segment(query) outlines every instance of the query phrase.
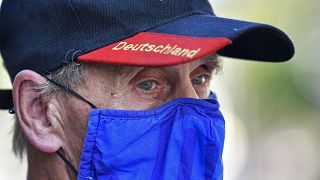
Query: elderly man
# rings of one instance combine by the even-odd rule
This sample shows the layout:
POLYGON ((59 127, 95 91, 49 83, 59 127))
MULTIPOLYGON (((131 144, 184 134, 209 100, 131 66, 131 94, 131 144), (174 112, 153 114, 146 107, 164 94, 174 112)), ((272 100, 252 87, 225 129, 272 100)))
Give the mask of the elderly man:
POLYGON ((28 179, 198 179, 223 179, 222 154, 224 139, 224 121, 216 98, 209 88, 209 82, 212 75, 219 67, 218 55, 246 59, 274 62, 290 60, 294 53, 293 44, 283 32, 273 26, 216 17, 207 0, 110 0, 102 1, 80 0, 4 0, 1 8, 0 21, 0 50, 13 83, 12 98, 8 98, 9 91, 2 91, 1 107, 9 109, 16 117, 14 136, 14 152, 21 155, 26 151, 28 159, 28 179))

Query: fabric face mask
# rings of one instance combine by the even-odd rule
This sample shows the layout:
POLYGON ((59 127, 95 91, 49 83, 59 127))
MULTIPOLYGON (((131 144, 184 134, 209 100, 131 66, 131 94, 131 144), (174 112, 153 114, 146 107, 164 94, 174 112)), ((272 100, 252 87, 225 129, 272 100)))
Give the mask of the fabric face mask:
MULTIPOLYGON (((183 180, 190 179, 203 179, 218 180, 223 179, 222 153, 223 149, 225 129, 223 116, 219 110, 219 105, 213 93, 208 99, 203 100, 187 98, 181 98, 175 99, 155 109, 138 111, 128 110, 98 109, 92 109, 89 117, 87 131, 85 136, 78 175, 78 179, 82 180, 93 179, 117 179, 124 180, 141 179, 145 180, 150 179, 179 179, 183 180)), ((61 153, 57 153, 76 174, 77 172, 71 164, 61 153)), ((76 96, 90 104, 94 108, 96 107, 77 94, 76 96)), ((70 92, 74 95, 75 91, 67 90, 70 92)))
POLYGON ((222 152, 224 140, 224 121, 219 109, 218 101, 212 100, 201 100, 185 98, 179 98, 152 110, 138 111, 117 110, 105 109, 93 109, 90 114, 86 136, 84 142, 80 164, 78 179, 179 179, 183 180, 190 179, 222 179, 222 152))

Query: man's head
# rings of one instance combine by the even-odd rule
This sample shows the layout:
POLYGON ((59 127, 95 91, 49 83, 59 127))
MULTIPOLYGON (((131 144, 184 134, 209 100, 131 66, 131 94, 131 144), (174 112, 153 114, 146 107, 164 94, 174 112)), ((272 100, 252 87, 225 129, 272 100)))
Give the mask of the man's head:
MULTIPOLYGON (((47 77, 64 86, 74 90, 79 94, 99 108, 117 109, 124 110, 142 110, 151 109, 159 106, 176 98, 183 97, 202 99, 207 98, 210 92, 209 86, 210 80, 215 72, 219 70, 220 66, 216 56, 210 56, 203 59, 180 65, 157 68, 158 67, 140 67, 108 65, 100 65, 92 63, 82 63, 84 64, 71 63, 49 75, 47 77)), ((14 149, 16 153, 22 154, 30 141, 33 146, 41 151, 49 153, 53 153, 61 148, 75 155, 76 164, 79 160, 86 131, 88 117, 91 107, 86 103, 73 96, 54 84, 47 80, 41 75, 33 71, 28 70, 24 70, 17 75, 13 84, 15 109, 17 116, 17 123, 15 129, 14 149), (22 127, 24 133, 20 132, 22 127)))
POLYGON ((236 58, 275 62, 285 61, 291 58, 294 53, 293 45, 289 38, 280 30, 269 25, 235 20, 218 17, 214 14, 208 0, 177 0, 173 1, 145 0, 134 0, 82 1, 60 0, 52 1, 30 0, 4 0, 1 7, 0 22, 0 43, 1 52, 12 81, 16 74, 24 69, 31 69, 41 74, 50 72, 62 66, 67 62, 77 61, 113 64, 149 66, 163 66, 180 64, 205 57, 216 52, 220 55, 236 58))
MULTIPOLYGON (((240 58, 277 62, 288 60, 293 56, 294 50, 290 39, 281 31, 269 25, 226 19, 215 16, 207 0, 191 0, 161 1, 140 0, 136 1, 127 0, 93 1, 65 1, 61 0, 47 1, 5 0, 2 5, 0 16, 0 49, 13 83, 13 105, 8 102, 0 102, 14 108, 17 120, 15 129, 14 150, 20 155, 26 147, 28 152, 30 168, 36 168, 38 161, 48 169, 59 169, 59 162, 52 153, 62 151, 72 164, 78 167, 81 155, 86 153, 83 149, 83 142, 87 133, 91 131, 88 126, 88 118, 92 108, 104 111, 112 110, 137 111, 152 109, 182 97, 196 99, 206 99, 210 94, 209 83, 212 73, 219 68, 218 55, 240 58)), ((193 120, 203 116, 203 109, 208 104, 195 107, 193 120)), ((59 172, 59 177, 63 178, 67 171, 59 172)), ((183 118, 189 118, 184 112, 183 118)), ((221 120, 220 116, 216 119, 221 120)))

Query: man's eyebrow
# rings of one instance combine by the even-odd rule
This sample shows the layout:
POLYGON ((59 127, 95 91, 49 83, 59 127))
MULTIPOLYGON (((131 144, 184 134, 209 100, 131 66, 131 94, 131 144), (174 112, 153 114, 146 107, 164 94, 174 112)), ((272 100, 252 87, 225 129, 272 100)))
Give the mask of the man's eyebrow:
POLYGON ((221 61, 217 55, 215 54, 213 55, 211 55, 201 59, 202 62, 201 66, 203 66, 208 72, 213 73, 218 73, 221 69, 222 68, 221 65, 221 61))
POLYGON ((139 72, 146 67, 136 66, 115 66, 115 68, 113 68, 113 73, 115 76, 116 77, 121 77, 123 79, 130 79, 132 78, 139 72))
MULTIPOLYGON (((120 77, 123 79, 128 79, 128 80, 132 78, 138 73, 142 70, 150 67, 144 66, 130 66, 116 65, 112 65, 112 70, 115 77, 120 77)), ((215 54, 209 56, 202 58, 201 57, 202 64, 201 62, 200 66, 204 66, 210 73, 216 72, 220 72, 219 71, 221 67, 221 63, 217 55, 215 54)), ((157 67, 158 69, 165 70, 165 67, 157 67)))

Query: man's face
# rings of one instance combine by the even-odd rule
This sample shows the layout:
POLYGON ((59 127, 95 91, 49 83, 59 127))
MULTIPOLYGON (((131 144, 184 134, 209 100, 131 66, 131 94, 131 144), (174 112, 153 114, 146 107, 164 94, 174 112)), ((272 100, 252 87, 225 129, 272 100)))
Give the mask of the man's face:
MULTIPOLYGON (((180 65, 164 67, 139 67, 117 66, 90 64, 85 64, 85 76, 86 82, 78 87, 75 91, 89 101, 99 108, 131 110, 144 110, 154 108, 159 106, 176 98, 182 97, 195 98, 207 98, 210 92, 209 85, 212 73, 216 67, 214 61, 203 59, 180 65)), ((79 158, 81 153, 83 140, 85 136, 88 117, 91 108, 84 102, 72 96, 67 98, 60 98, 61 104, 65 105, 62 117, 62 122, 65 132, 65 143, 69 146, 67 149, 79 158)))

